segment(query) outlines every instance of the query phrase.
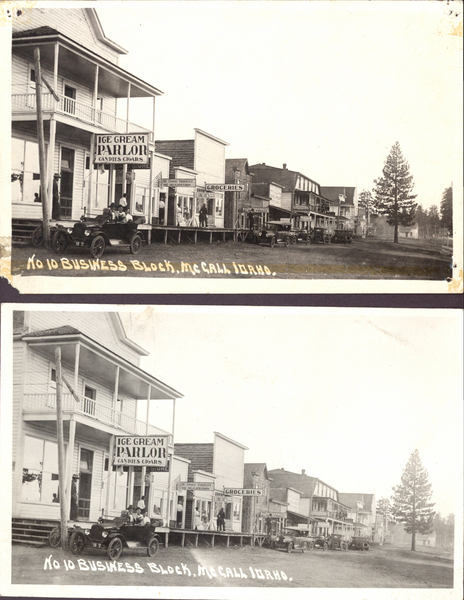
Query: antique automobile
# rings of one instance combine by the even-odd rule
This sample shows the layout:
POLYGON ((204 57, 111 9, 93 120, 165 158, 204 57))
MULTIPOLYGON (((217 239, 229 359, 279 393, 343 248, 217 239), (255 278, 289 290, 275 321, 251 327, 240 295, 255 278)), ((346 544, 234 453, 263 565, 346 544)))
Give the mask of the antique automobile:
MULTIPOLYGON (((40 247, 43 243, 43 225, 40 225, 33 230, 30 240, 32 245, 35 247, 40 247)), ((50 240, 53 236, 57 229, 57 225, 50 225, 50 240)))
POLYGON ((260 230, 256 238, 256 242, 259 244, 268 244, 273 248, 277 243, 287 246, 291 243, 295 243, 296 240, 294 232, 291 231, 291 224, 279 221, 269 221, 264 229, 260 230))
POLYGON ((352 538, 350 545, 350 549, 356 550, 369 551, 370 547, 370 543, 369 538, 360 536, 356 536, 352 538))
POLYGON ((125 515, 109 521, 101 519, 89 528, 76 528, 71 535, 69 545, 71 552, 76 555, 81 554, 86 547, 104 549, 111 560, 117 560, 124 549, 144 549, 150 558, 157 553, 161 540, 159 535, 156 531, 157 527, 162 525, 162 519, 151 519, 151 523, 146 525, 136 525, 127 521, 125 515))
POLYGON ((127 223, 118 223, 110 220, 105 213, 95 218, 89 218, 83 217, 71 227, 59 226, 52 237, 52 247, 56 253, 63 253, 68 246, 88 248, 93 258, 101 258, 107 246, 122 248, 128 248, 132 254, 137 254, 140 250, 142 243, 142 238, 137 228, 145 221, 144 217, 136 217, 127 223))
POLYGON ((322 551, 327 551, 329 547, 328 537, 327 537, 323 535, 318 535, 320 536, 316 536, 313 540, 314 544, 314 548, 318 548, 324 550, 322 551))
POLYGON ((270 545, 272 548, 281 549, 285 549, 289 554, 293 550, 300 550, 304 553, 308 549, 312 550, 314 546, 314 541, 310 539, 308 529, 298 527, 288 526, 282 529, 281 535, 271 536, 270 545))
POLYGON ((334 550, 348 550, 348 542, 344 540, 342 535, 340 534, 330 534, 327 540, 328 544, 328 548, 334 550))
POLYGON ((312 229, 307 230, 301 229, 296 232, 296 233, 295 237, 297 242, 308 244, 312 243, 311 242, 312 233, 312 229))
MULTIPOLYGON (((48 539, 50 546, 54 548, 59 547, 61 543, 61 527, 62 526, 58 525, 52 529, 49 534, 48 539)), ((68 538, 69 540, 76 529, 82 526, 82 524, 76 525, 78 524, 74 523, 68 527, 68 538)))
POLYGON ((320 227, 316 227, 311 230, 311 241, 312 243, 316 243, 329 244, 330 242, 330 237, 328 232, 326 228, 320 227))
POLYGON ((337 243, 350 244, 352 241, 352 236, 351 232, 346 230, 336 229, 333 234, 332 237, 331 242, 333 243, 337 243))

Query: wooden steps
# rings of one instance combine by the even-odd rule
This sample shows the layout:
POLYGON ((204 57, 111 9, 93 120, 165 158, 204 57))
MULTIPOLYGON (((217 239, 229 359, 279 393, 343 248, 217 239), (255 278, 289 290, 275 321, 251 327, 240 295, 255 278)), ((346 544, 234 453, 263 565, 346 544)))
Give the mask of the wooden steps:
POLYGON ((21 219, 12 219, 12 241, 15 243, 20 243, 29 244, 30 242, 33 231, 39 226, 40 226, 42 222, 41 220, 21 219))
POLYGON ((58 521, 47 521, 28 519, 12 519, 12 542, 30 545, 39 546, 49 545, 49 532, 58 525, 58 521))

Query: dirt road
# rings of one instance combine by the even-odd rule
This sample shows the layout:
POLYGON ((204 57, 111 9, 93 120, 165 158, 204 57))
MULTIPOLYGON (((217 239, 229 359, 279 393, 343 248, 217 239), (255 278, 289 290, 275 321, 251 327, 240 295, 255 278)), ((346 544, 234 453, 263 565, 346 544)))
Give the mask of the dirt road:
POLYGON ((117 563, 111 563, 103 552, 90 549, 80 556, 47 547, 37 549, 14 545, 12 551, 12 584, 48 585, 52 584, 105 586, 110 585, 143 586, 259 587, 276 588, 453 588, 453 563, 451 559, 390 547, 373 547, 369 552, 353 551, 344 552, 315 550, 304 554, 298 551, 288 554, 284 552, 257 547, 205 548, 182 548, 170 545, 168 549, 161 548, 154 558, 149 558, 141 551, 125 551, 117 563))
POLYGON ((442 255, 437 251, 410 244, 397 244, 370 238, 354 240, 352 244, 308 245, 298 244, 287 248, 283 246, 269 247, 234 241, 175 245, 157 243, 143 246, 138 255, 132 255, 126 250, 107 248, 100 260, 92 260, 87 249, 68 248, 64 256, 59 256, 52 251, 31 246, 14 246, 12 257, 12 271, 14 275, 48 275, 80 277, 102 277, 123 276, 153 278, 211 278, 264 279, 331 279, 444 280, 452 275, 450 258, 442 255))

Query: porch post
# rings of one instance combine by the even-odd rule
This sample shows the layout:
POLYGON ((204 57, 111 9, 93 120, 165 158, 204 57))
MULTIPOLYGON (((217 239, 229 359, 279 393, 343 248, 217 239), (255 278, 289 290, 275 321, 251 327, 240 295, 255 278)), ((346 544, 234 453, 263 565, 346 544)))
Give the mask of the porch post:
POLYGON ((110 439, 109 452, 108 471, 107 482, 106 497, 104 511, 108 516, 110 513, 110 499, 112 483, 112 466, 114 447, 114 435, 111 435, 110 439))
MULTIPOLYGON (((54 163, 56 136, 56 117, 55 115, 57 107, 57 103, 53 96, 51 100, 54 108, 50 119, 49 142, 47 157, 47 177, 48 199, 52 198, 54 163)), ((53 88, 58 95, 58 67, 59 45, 55 43, 54 49, 53 88)), ((51 202, 49 201, 47 209, 49 214, 47 216, 49 221, 51 217, 51 202)))
POLYGON ((168 496, 167 503, 166 516, 167 526, 169 526, 170 504, 171 493, 172 475, 174 456, 174 440, 175 418, 175 408, 176 400, 174 397, 173 402, 173 409, 172 432, 171 434, 172 438, 172 454, 173 455, 169 456, 169 442, 168 445, 168 457, 169 461, 168 482, 168 496))
MULTIPOLYGON (((153 509, 153 487, 151 484, 151 480, 150 481, 148 499, 145 499, 145 502, 147 510, 147 515, 150 519, 151 518, 153 509)), ((149 384, 148 396, 147 417, 147 422, 148 424, 149 411, 149 407, 151 396, 151 384, 149 384)), ((150 474, 150 480, 151 476, 150 474)))
MULTIPOLYGON (((129 125, 130 105, 130 101, 131 85, 129 81, 128 85, 127 96, 126 119, 126 133, 129 132, 129 125)), ((127 189, 127 165, 125 162, 123 165, 123 181, 122 185, 123 193, 126 193, 127 189)), ((128 206, 128 211, 132 213, 131 200, 129 197, 128 206)), ((131 188, 132 189, 133 185, 131 188)))
POLYGON ((93 116, 93 120, 96 121, 97 102, 98 95, 98 91, 99 69, 99 65, 95 65, 95 75, 94 82, 93 103, 93 110, 94 108, 93 116))
MULTIPOLYGON (((69 424, 68 447, 66 457, 66 483, 65 481, 66 498, 70 498, 71 483, 74 453, 75 436, 76 428, 76 423, 74 414, 71 414, 69 424)), ((76 344, 75 347, 74 376, 74 390, 78 391, 79 362, 80 354, 80 344, 76 344)), ((70 516, 70 503, 67 503, 66 510, 68 520, 70 516)), ((72 401, 75 401, 73 397, 72 401)))
MULTIPOLYGON (((148 423, 149 415, 150 401, 151 385, 149 385, 147 404, 146 418, 145 429, 145 435, 148 436, 148 430, 149 426, 148 423)), ((141 496, 145 496, 145 485, 146 469, 146 465, 142 466, 141 475, 141 496)))

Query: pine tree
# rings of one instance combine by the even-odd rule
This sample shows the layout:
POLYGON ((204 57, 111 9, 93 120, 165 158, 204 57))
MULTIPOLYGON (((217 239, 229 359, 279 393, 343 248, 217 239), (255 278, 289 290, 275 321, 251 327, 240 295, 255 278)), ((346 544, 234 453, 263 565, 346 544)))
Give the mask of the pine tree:
POLYGON ((416 533, 420 533, 424 534, 432 532, 433 522, 435 514, 433 510, 434 503, 429 502, 432 495, 432 485, 428 481, 428 473, 422 464, 417 448, 411 455, 401 477, 401 484, 394 487, 392 510, 392 514, 396 521, 406 524, 404 528, 407 533, 412 533, 412 545, 411 550, 415 552, 415 545, 416 533))
POLYGON ((366 212, 366 222, 368 226, 370 222, 369 216, 377 212, 375 207, 373 195, 370 191, 363 190, 359 195, 358 200, 358 206, 364 208, 366 212))
POLYGON ((391 501, 387 498, 382 497, 377 501, 376 510, 377 515, 381 515, 382 519, 384 532, 384 537, 388 530, 388 523, 391 518, 391 512, 392 510, 390 502, 391 501))
POLYGON ((450 186, 444 190, 441 201, 440 206, 441 221, 442 227, 446 227, 452 236, 452 232, 453 226, 452 227, 453 206, 453 188, 450 186))
POLYGON ((410 173, 409 168, 409 164, 403 157, 399 143, 397 141, 393 146, 385 162, 383 169, 383 176, 373 181, 375 184, 374 191, 376 208, 380 214, 387 215, 387 223, 394 226, 394 242, 398 244, 398 229, 399 225, 408 226, 414 224, 415 211, 417 204, 413 201, 416 196, 411 193, 413 188, 413 177, 410 173))

